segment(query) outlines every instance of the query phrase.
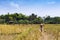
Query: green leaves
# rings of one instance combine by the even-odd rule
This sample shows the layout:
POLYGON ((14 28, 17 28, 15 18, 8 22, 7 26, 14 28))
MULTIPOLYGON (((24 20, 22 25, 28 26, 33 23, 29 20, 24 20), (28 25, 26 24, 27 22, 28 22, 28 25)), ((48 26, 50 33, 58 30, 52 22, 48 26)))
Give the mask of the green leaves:
POLYGON ((5 15, 1 15, 0 18, 1 19, 6 21, 3 21, 3 23, 7 23, 10 24, 8 23, 13 22, 14 24, 18 23, 16 24, 30 24, 28 23, 33 24, 37 24, 38 22, 38 24, 42 22, 44 20, 40 17, 36 17, 38 16, 33 13, 29 16, 27 16, 21 13, 18 13, 10 14, 9 13, 5 15))
POLYGON ((60 24, 60 17, 53 17, 47 16, 45 19, 45 23, 54 24, 60 24))

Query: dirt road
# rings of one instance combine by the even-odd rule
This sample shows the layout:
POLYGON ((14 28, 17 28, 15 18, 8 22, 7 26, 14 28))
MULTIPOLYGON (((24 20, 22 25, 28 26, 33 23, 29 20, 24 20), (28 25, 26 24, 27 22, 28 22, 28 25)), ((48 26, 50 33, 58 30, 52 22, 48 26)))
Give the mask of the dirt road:
POLYGON ((41 31, 42 36, 38 39, 41 40, 55 40, 54 36, 50 35, 52 34, 47 34, 47 33, 43 31, 42 33, 41 31))

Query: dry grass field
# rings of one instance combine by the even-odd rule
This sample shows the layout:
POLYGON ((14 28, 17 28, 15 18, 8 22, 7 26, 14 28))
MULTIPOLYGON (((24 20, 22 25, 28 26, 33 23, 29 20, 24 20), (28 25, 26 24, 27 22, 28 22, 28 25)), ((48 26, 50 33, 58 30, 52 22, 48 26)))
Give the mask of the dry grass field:
POLYGON ((19 24, 12 25, 0 24, 0 40, 56 40, 60 40, 60 24, 45 24, 44 27, 43 32, 40 32, 40 27, 39 26, 41 25, 37 24, 23 24, 17 25, 19 24), (49 39, 49 38, 50 38, 51 39, 49 39))

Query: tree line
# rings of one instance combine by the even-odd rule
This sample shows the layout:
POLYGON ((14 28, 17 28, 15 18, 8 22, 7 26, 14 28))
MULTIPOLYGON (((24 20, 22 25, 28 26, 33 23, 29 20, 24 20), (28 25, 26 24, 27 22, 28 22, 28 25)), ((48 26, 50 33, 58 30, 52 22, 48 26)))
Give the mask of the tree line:
POLYGON ((8 13, 9 14, 1 15, 0 16, 0 24, 38 24, 42 23, 51 24, 60 24, 60 17, 52 17, 48 16, 43 18, 39 16, 38 16, 33 13, 32 14, 28 16, 21 13, 16 13, 12 14, 8 13))
POLYGON ((60 17, 52 17, 48 16, 44 19, 44 23, 55 24, 60 24, 60 17))
POLYGON ((40 17, 36 17, 38 16, 33 13, 29 16, 27 16, 21 13, 17 13, 11 14, 7 13, 9 14, 1 15, 0 16, 0 23, 3 24, 5 23, 10 24, 39 24, 43 22, 43 19, 40 17))

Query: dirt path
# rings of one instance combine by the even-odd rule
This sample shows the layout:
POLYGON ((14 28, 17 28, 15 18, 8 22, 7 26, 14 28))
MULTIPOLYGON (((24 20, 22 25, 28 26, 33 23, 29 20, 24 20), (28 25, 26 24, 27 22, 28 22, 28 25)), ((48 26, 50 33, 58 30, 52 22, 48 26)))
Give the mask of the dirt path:
POLYGON ((47 33, 43 31, 42 33, 41 31, 42 35, 39 39, 40 40, 56 40, 53 38, 55 37, 50 34, 47 34, 47 33))

